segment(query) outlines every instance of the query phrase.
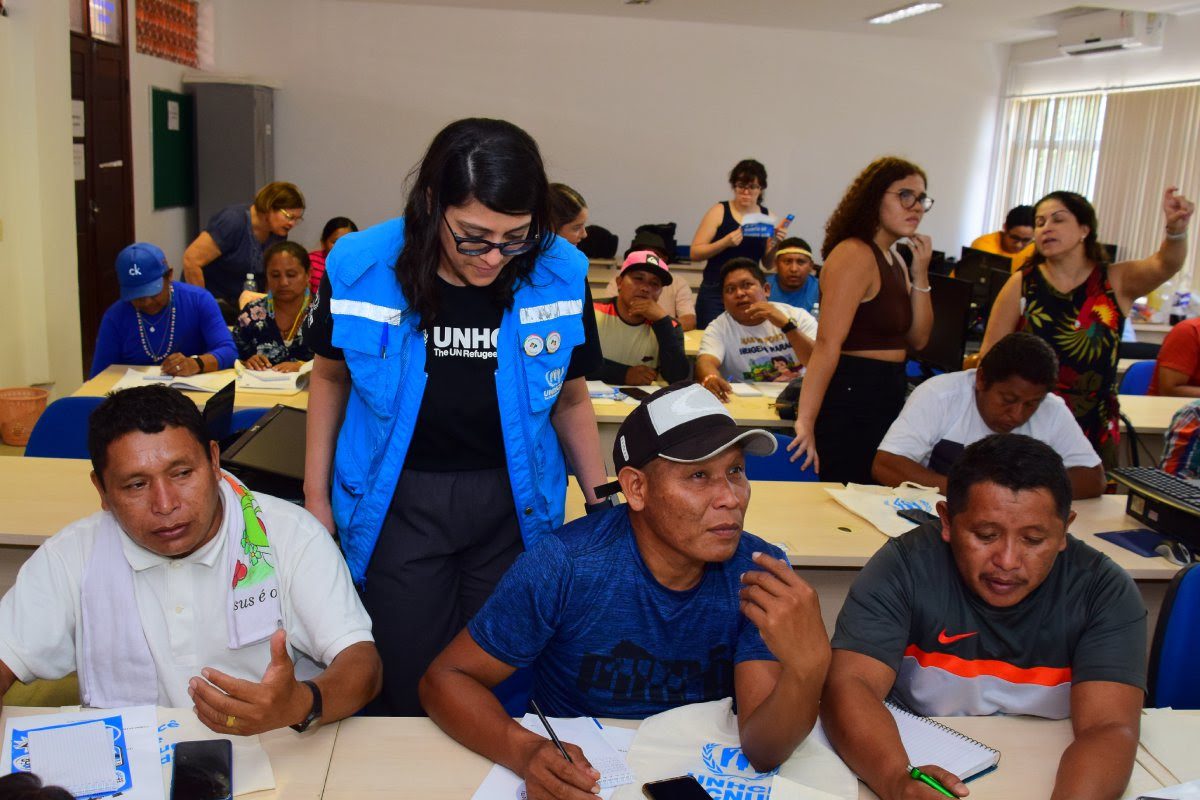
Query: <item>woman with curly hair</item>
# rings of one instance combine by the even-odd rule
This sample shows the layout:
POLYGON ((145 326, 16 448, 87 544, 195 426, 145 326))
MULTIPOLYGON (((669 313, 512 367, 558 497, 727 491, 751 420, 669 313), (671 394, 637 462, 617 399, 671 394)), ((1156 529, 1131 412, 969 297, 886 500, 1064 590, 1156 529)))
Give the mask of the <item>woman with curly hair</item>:
POLYGON ((1025 266, 1008 280, 993 306, 980 355, 1013 330, 1027 330, 1048 342, 1059 358, 1059 377, 1055 393, 1064 399, 1108 470, 1116 466, 1119 422, 1117 367, 1118 351, 1125 320, 1134 299, 1150 293, 1180 270, 1186 257, 1187 226, 1195 206, 1170 186, 1164 192, 1165 236, 1157 252, 1148 258, 1108 264, 1098 242, 1096 212, 1087 199, 1073 192, 1057 191, 1044 196, 1035 207, 1034 230, 1035 252, 1025 266))
POLYGON ((803 467, 813 464, 825 481, 872 483, 870 467, 880 441, 903 407, 906 385, 904 365, 908 348, 921 349, 928 340, 933 320, 928 272, 932 249, 930 237, 915 232, 934 201, 926 193, 926 175, 916 164, 894 157, 882 157, 869 164, 853 182, 827 223, 822 252, 826 260, 820 276, 821 316, 816 342, 802 387, 795 425, 796 437, 788 447, 794 460, 803 456, 803 467), (892 246, 906 238, 914 255, 910 273, 892 246))

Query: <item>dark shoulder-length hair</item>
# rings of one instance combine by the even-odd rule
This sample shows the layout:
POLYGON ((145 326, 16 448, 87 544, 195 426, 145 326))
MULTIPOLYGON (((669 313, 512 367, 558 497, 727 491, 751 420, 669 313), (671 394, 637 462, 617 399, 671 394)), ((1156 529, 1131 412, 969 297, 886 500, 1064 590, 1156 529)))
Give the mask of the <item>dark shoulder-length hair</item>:
MULTIPOLYGON (((1056 199, 1073 215, 1078 223, 1089 228, 1089 232, 1084 240, 1085 255, 1094 264, 1101 264, 1107 261, 1107 256, 1098 241, 1096 210, 1084 196, 1074 192, 1061 190, 1051 192, 1038 200, 1034 207, 1034 221, 1036 229, 1037 209, 1045 202, 1056 199)), ((1034 255, 1023 265, 1023 269, 1032 269, 1045 262, 1045 258, 1039 249, 1035 247, 1034 255)))
POLYGON ((580 193, 568 185, 561 183, 552 183, 549 185, 550 191, 550 204, 551 228, 556 232, 562 227, 576 219, 588 205, 580 193))
POLYGON ((410 188, 405 209, 405 243, 395 263, 395 272, 410 308, 419 314, 423 328, 431 324, 437 313, 436 279, 442 248, 440 233, 446 209, 476 200, 497 213, 532 216, 529 235, 540 237, 533 250, 511 259, 490 287, 501 306, 510 307, 517 283, 527 278, 547 241, 550 222, 548 182, 538 146, 531 136, 511 122, 473 117, 451 123, 436 135, 423 158, 409 175, 410 188))
POLYGON ((914 163, 894 156, 884 156, 873 161, 854 179, 826 224, 826 232, 821 254, 825 259, 837 245, 846 239, 855 238, 868 242, 872 240, 880 224, 880 208, 884 193, 890 185, 911 175, 919 175, 927 182, 925 172, 914 163))

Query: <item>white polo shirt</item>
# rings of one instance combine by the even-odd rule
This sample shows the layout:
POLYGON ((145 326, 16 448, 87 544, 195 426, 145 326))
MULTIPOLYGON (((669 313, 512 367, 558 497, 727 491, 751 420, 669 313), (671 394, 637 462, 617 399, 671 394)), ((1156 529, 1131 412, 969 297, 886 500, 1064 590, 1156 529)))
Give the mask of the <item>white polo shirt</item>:
MULTIPOLYGON (((780 328, 768 321, 752 326, 745 326, 739 323, 727 312, 723 312, 707 326, 701 341, 698 355, 710 355, 720 360, 720 372, 728 381, 788 381, 798 376, 803 368, 787 337, 780 328)), ((818 321, 805 310, 779 302, 769 301, 772 305, 781 310, 796 324, 799 332, 810 339, 816 340, 818 321)))
MULTIPOLYGON (((943 442, 964 447, 996 432, 988 427, 978 410, 974 392, 976 369, 938 375, 925 381, 912 392, 899 416, 891 426, 879 446, 879 450, 901 456, 928 467, 934 448, 943 442)), ((1102 462, 1062 399, 1050 392, 1027 422, 1012 431, 1043 441, 1059 454, 1067 468, 1097 466, 1102 462)))
MULTIPOLYGON (((224 526, 212 540, 186 558, 173 559, 153 554, 122 534, 122 551, 132 568, 135 600, 158 675, 158 705, 169 707, 190 707, 193 703, 187 692, 188 681, 209 666, 238 678, 259 682, 270 660, 269 639, 237 650, 229 650, 225 607, 231 598, 226 551, 230 539, 224 526)), ((300 679, 314 676, 347 646, 372 639, 370 620, 357 596, 346 563, 330 535, 312 515, 296 505, 256 492, 275 562, 282 615, 288 645, 300 679)), ((0 601, 0 658, 23 683, 36 678, 57 679, 77 670, 82 657, 79 648, 82 620, 80 587, 104 511, 71 524, 42 544, 22 567, 15 584, 0 601)))

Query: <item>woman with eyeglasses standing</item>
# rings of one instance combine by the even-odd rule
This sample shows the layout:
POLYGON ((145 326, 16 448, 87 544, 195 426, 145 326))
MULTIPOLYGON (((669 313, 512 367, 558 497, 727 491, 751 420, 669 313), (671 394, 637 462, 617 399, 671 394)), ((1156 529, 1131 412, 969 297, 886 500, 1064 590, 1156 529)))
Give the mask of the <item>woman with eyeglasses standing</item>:
POLYGON ((421 715, 416 685, 427 666, 481 606, 519 552, 562 524, 569 463, 589 505, 599 509, 593 487, 605 483, 597 426, 583 375, 597 367, 600 354, 591 304, 585 302, 587 258, 551 229, 549 189, 537 143, 520 128, 500 120, 464 119, 439 132, 413 174, 404 216, 343 237, 332 252, 310 317, 307 340, 316 355, 310 383, 305 474, 306 507, 339 536, 351 572, 374 624, 374 636, 384 664, 384 688, 376 709, 391 715, 421 715))
POLYGON ((1096 211, 1086 198, 1073 192, 1053 191, 1037 202, 1033 221, 1035 252, 1026 264, 1007 281, 993 305, 981 350, 981 356, 1008 333, 1023 329, 1049 342, 1059 358, 1059 379, 1054 392, 1064 399, 1108 470, 1118 466, 1119 417, 1117 368, 1119 343, 1133 301, 1155 289, 1180 271, 1187 255, 1187 228, 1195 205, 1170 186, 1163 193, 1164 236, 1158 251, 1147 258, 1108 264, 1098 240, 1096 211))
POLYGON ((760 204, 767 185, 767 174, 764 166, 756 160, 746 159, 737 163, 729 174, 729 182, 733 192, 732 199, 715 204, 705 214, 693 238, 690 250, 691 262, 707 261, 696 301, 697 327, 702 329, 724 311, 720 276, 722 266, 731 259, 741 257, 770 266, 774 249, 786 234, 782 228, 778 229, 774 238, 744 237, 742 227, 744 215, 755 213, 769 214, 767 207, 760 204))
POLYGON ((926 174, 916 164, 894 157, 883 157, 871 163, 857 176, 828 221, 822 252, 826 260, 820 276, 821 316, 816 341, 801 390, 795 425, 796 437, 788 447, 804 466, 814 463, 822 481, 872 483, 871 466, 878 445, 904 405, 906 387, 905 364, 908 348, 922 349, 930 336, 933 318, 928 272, 932 249, 930 237, 915 232, 934 200, 926 194, 926 174), (893 246, 905 238, 913 252, 913 263, 908 270, 893 246))
POLYGON ((305 198, 294 184, 286 182, 274 182, 260 188, 251 204, 237 204, 229 206, 216 213, 197 237, 187 248, 183 256, 183 275, 185 282, 206 288, 216 299, 227 324, 233 324, 241 308, 239 297, 245 286, 247 275, 253 274, 259 291, 264 287, 263 253, 271 246, 287 239, 290 231, 301 222, 305 209, 305 198))

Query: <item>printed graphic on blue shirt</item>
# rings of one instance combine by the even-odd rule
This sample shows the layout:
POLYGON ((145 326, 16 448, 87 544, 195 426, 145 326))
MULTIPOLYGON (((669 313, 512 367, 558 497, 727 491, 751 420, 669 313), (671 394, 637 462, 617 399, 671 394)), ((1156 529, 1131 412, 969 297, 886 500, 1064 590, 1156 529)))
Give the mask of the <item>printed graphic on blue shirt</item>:
POLYGON ((684 592, 664 588, 649 571, 638 549, 625 505, 609 511, 579 519, 544 538, 518 559, 468 628, 475 641, 490 655, 516 668, 536 664, 533 695, 545 712, 557 716, 590 715, 640 719, 686 703, 703 702, 732 696, 735 665, 744 661, 775 660, 756 627, 740 612, 738 595, 742 572, 758 569, 750 557, 757 550, 782 558, 782 551, 745 532, 731 560, 708 564, 698 585, 684 592))

